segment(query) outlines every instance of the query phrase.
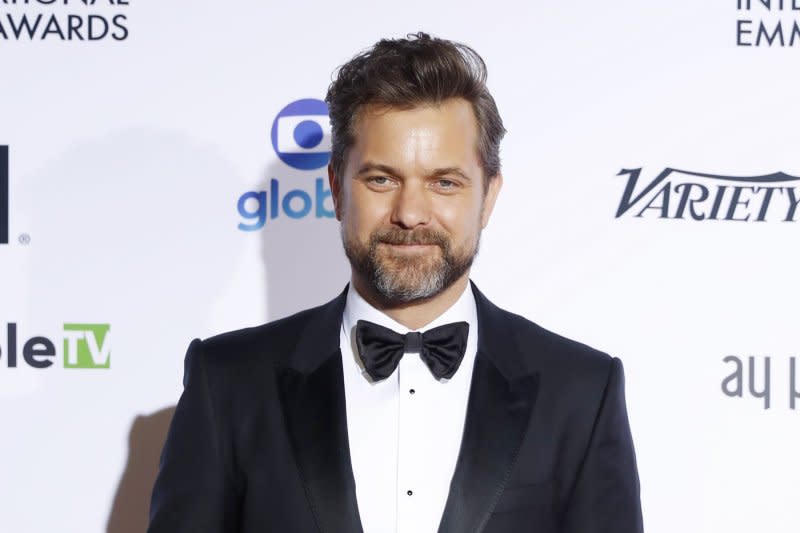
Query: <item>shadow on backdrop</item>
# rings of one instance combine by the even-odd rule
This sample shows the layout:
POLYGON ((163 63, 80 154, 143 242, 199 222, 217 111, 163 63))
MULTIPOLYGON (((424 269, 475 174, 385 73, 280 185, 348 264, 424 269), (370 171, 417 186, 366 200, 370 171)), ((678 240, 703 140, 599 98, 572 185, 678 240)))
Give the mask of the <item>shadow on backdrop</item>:
MULTIPOLYGON (((100 132, 92 137, 76 139, 59 154, 44 160, 29 182, 38 193, 31 207, 33 220, 39 221, 36 246, 31 246, 31 279, 55 281, 31 284, 31 313, 57 323, 75 319, 113 324, 114 338, 125 340, 113 349, 113 372, 75 374, 66 379, 54 379, 47 390, 47 430, 67 437, 41 459, 39 467, 52 470, 47 489, 59 493, 64 507, 79 508, 89 496, 106 498, 99 487, 116 484, 118 473, 103 467, 129 435, 129 456, 110 513, 99 517, 110 532, 143 531, 149 508, 149 495, 166 429, 172 414, 171 407, 130 422, 130 415, 143 412, 142 404, 154 405, 147 397, 148 386, 167 387, 177 382, 171 371, 157 374, 167 360, 170 368, 179 367, 176 340, 192 335, 191 330, 207 322, 209 306, 234 270, 246 242, 235 237, 235 210, 220 192, 234 190, 238 171, 212 143, 196 138, 185 131, 141 125, 100 132), (74 408, 100 398, 90 411, 74 408), (209 247, 215 254, 209 261, 209 247)), ((36 424, 19 425, 21 443, 30 441, 25 433, 37 431, 36 424)), ((30 443, 42 439, 34 433, 30 443)))
MULTIPOLYGON (((326 168, 319 169, 312 180, 308 172, 301 174, 293 171, 276 159, 270 164, 256 190, 271 192, 270 180, 278 180, 281 200, 290 190, 301 189, 307 192, 314 203, 307 218, 294 219, 281 212, 274 218, 269 215, 262 229, 248 235, 259 240, 267 290, 265 295, 253 294, 253 298, 267 298, 267 320, 271 321, 323 303, 333 298, 342 290, 349 279, 349 266, 342 250, 338 222, 333 218, 317 218, 317 201, 324 201, 322 211, 333 211, 333 203, 329 196, 317 198, 315 188, 316 180, 322 178, 325 190, 328 190, 326 168)), ((107 533, 144 533, 147 528, 152 487, 157 475, 160 456, 174 410, 173 406, 151 415, 137 417, 130 431, 128 460, 117 491, 107 525, 107 533)))
POLYGON ((107 527, 108 533, 142 533, 147 529, 151 490, 158 471, 158 461, 175 408, 171 407, 147 416, 140 416, 135 419, 128 438, 129 451, 127 463, 115 497, 107 527))

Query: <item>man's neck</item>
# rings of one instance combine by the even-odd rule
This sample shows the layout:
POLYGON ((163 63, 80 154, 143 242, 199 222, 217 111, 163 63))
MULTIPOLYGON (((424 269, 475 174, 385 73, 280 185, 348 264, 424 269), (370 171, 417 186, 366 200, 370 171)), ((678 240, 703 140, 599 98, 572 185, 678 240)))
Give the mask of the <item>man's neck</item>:
POLYGON ((432 298, 399 304, 388 304, 376 294, 374 290, 355 276, 352 277, 352 285, 361 297, 377 309, 396 321, 412 330, 416 330, 433 321, 453 305, 467 288, 469 280, 469 271, 449 287, 432 298))

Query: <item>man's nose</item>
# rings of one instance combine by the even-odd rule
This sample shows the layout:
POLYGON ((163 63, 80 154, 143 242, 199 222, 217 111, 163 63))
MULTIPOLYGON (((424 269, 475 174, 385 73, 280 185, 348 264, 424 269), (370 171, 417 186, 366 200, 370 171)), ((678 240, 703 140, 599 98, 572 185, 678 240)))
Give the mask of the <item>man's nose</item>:
POLYGON ((395 196, 395 201, 392 212, 391 222, 405 228, 410 229, 420 225, 427 224, 430 220, 430 201, 423 184, 411 182, 405 182, 395 196))

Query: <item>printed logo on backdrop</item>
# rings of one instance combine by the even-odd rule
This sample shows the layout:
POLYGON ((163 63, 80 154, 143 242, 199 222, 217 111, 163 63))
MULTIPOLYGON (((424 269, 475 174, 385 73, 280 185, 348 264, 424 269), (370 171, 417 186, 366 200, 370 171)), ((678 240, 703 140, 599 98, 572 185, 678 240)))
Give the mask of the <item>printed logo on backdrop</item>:
POLYGON ((793 411, 800 407, 800 358, 794 356, 785 358, 770 356, 746 356, 728 355, 722 360, 725 365, 727 373, 721 382, 721 389, 724 395, 730 398, 736 398, 754 401, 753 405, 760 405, 765 410, 771 409, 777 401, 779 407, 787 407, 793 411))
POLYGON ((57 337, 33 336, 27 338, 19 333, 17 323, 7 323, 5 344, 0 343, 0 367, 12 369, 26 366, 35 369, 44 369, 52 367, 59 361, 64 369, 109 369, 111 360, 110 324, 73 323, 65 323, 61 332, 57 337), (57 354, 57 347, 62 348, 61 355, 57 354))
POLYGON ((796 222, 800 216, 800 178, 780 172, 772 174, 744 177, 703 173, 667 168, 656 175, 649 177, 644 176, 641 168, 621 170, 617 176, 626 176, 627 180, 616 213, 616 218, 626 217, 641 218, 672 219, 695 221, 756 222, 796 222))
POLYGON ((303 99, 291 103, 282 109, 274 119, 271 131, 271 139, 273 148, 280 159, 289 166, 301 170, 317 170, 327 165, 331 155, 330 123, 327 104, 323 101, 312 99, 303 99))
MULTIPOLYGON (((0 145, 0 246, 9 244, 11 220, 10 191, 9 147, 0 145)), ((21 244, 26 245, 30 243, 30 235, 26 233, 22 233, 17 237, 17 241, 21 244)))
POLYGON ((789 47, 800 46, 800 0, 736 0, 737 19, 736 24, 736 44, 740 47, 789 47))
POLYGON ((9 173, 8 146, 0 146, 0 245, 9 244, 10 205, 9 204, 9 173))
POLYGON ((327 186, 327 179, 319 175, 329 162, 331 153, 330 124, 327 103, 316 99, 301 99, 286 105, 273 120, 271 131, 271 144, 275 153, 286 168, 287 175, 269 177, 268 190, 250 190, 240 196, 237 203, 238 212, 243 220, 237 225, 241 231, 256 231, 262 229, 268 221, 284 216, 290 219, 317 218, 334 218, 334 214, 330 190, 327 186))
POLYGON ((0 39, 7 41, 89 41, 93 42, 106 40, 125 41, 129 35, 127 12, 130 7, 131 0, 1 0, 0 5, 0 39))

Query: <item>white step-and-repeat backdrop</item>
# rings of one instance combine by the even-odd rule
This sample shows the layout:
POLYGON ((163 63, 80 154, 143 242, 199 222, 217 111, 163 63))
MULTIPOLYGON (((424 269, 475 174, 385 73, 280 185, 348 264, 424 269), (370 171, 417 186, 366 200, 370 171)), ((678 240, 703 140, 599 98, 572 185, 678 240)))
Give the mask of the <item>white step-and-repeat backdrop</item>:
POLYGON ((143 532, 150 490, 171 411, 180 393, 185 349, 189 340, 277 318, 336 296, 349 276, 324 172, 328 149, 322 140, 318 156, 297 160, 282 154, 280 117, 304 111, 325 123, 323 98, 334 68, 377 40, 420 30, 470 44, 487 60, 492 90, 509 131, 502 148, 505 184, 473 274, 480 288, 497 303, 546 327, 619 356, 625 362, 630 415, 639 461, 646 529, 650 533, 795 533, 800 527, 800 132, 800 4, 791 0, 752 0, 437 2, 411 0, 389 4, 360 0, 290 2, 9 0, 0 3, 0 530, 7 532, 143 532))

